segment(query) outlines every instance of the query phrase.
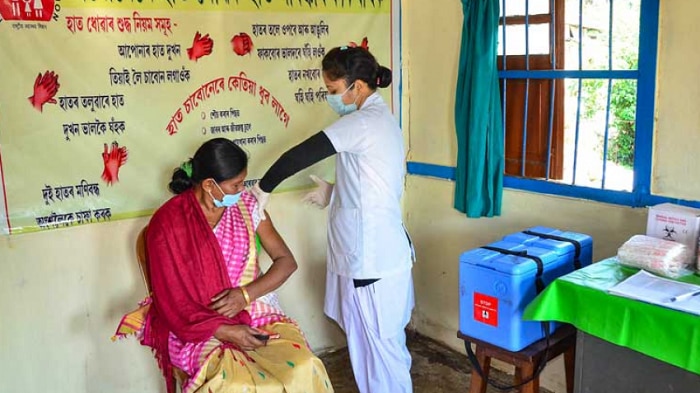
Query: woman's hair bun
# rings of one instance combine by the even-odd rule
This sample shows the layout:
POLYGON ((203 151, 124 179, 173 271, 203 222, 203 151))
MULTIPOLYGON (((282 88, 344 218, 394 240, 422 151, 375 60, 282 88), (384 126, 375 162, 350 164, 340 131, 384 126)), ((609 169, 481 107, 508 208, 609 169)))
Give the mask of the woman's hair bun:
POLYGON ((175 194, 179 194, 193 187, 194 183, 190 177, 181 167, 177 167, 174 171, 170 182, 168 186, 171 192, 175 194))

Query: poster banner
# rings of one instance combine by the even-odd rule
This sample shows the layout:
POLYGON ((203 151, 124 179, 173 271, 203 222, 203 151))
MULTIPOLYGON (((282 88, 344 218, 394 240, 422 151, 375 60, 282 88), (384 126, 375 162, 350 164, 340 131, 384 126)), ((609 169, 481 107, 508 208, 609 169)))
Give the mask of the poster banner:
MULTIPOLYGON (((190 157, 201 143, 216 136, 232 139, 250 155, 248 184, 253 184, 282 152, 322 129, 337 118, 326 102, 327 91, 321 75, 321 59, 333 46, 362 45, 369 48, 381 64, 394 70, 394 88, 379 91, 396 111, 399 83, 397 1, 387 0, 0 0, 0 147, 0 185, 2 208, 0 230, 7 235, 147 215, 171 196, 166 188, 174 169, 190 157)), ((311 186, 309 173, 333 179, 333 160, 326 160, 286 180, 277 190, 288 190, 311 186)))

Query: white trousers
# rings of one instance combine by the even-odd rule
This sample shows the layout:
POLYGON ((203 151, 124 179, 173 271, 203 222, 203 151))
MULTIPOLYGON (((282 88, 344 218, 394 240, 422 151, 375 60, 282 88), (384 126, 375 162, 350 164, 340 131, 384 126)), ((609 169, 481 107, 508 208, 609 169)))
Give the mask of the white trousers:
POLYGON ((410 373, 411 357, 406 345, 405 326, 409 323, 414 303, 413 283, 410 269, 396 275, 383 278, 372 284, 354 289, 353 279, 328 272, 326 284, 325 313, 339 324, 346 334, 350 358, 356 382, 360 393, 409 393, 413 391, 410 373))

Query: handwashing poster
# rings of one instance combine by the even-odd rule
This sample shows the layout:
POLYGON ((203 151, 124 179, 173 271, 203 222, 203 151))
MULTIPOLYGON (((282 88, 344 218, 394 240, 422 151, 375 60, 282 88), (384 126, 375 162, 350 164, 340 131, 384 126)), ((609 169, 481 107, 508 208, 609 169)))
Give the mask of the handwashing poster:
MULTIPOLYGON (((394 88, 380 91, 389 104, 397 108, 400 65, 398 59, 398 3, 389 0, 0 0, 0 219, 1 233, 12 234, 147 215, 171 196, 166 189, 173 170, 190 157, 201 143, 213 137, 230 138, 250 154, 249 182, 255 182, 282 152, 317 132, 337 118, 325 101, 327 93, 321 74, 321 61, 327 50, 344 45, 366 45, 381 64, 394 70, 394 88)), ((307 170, 283 182, 280 191, 309 186, 307 170)), ((313 172, 332 179, 333 161, 327 160, 313 168, 313 172)))

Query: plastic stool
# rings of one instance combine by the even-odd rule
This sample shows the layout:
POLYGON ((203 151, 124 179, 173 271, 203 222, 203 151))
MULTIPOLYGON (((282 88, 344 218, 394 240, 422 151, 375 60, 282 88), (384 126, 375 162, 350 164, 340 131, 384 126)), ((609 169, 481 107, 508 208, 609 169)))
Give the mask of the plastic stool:
MULTIPOLYGON (((458 331, 457 337, 465 341, 465 345, 476 344, 476 357, 483 372, 484 378, 488 378, 492 358, 514 365, 515 369, 514 381, 516 385, 532 376, 546 351, 546 357, 543 361, 548 361, 564 353, 566 388, 568 393, 573 393, 576 334, 576 329, 570 325, 563 325, 552 334, 549 339, 549 349, 547 350, 546 339, 542 339, 517 352, 512 352, 494 345, 468 336, 458 331)), ((476 369, 472 366, 470 386, 469 393, 485 393, 487 388, 487 382, 481 377, 476 369)), ((539 393, 539 375, 531 381, 520 386, 519 393, 539 393)))

